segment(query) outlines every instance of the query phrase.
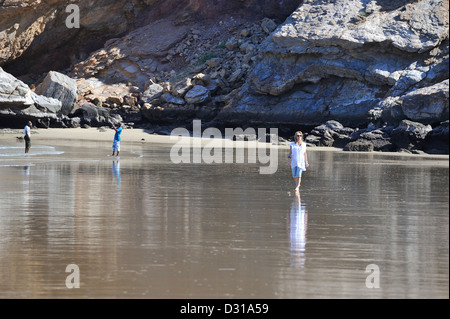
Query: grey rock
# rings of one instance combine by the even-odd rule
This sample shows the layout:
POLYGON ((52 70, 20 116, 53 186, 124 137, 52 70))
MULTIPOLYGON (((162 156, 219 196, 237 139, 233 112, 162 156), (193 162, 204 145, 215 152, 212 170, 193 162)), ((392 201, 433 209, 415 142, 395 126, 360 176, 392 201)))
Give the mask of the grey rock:
POLYGON ((330 120, 325 123, 325 127, 331 130, 337 131, 342 129, 345 127, 342 124, 337 121, 333 120, 330 120))
POLYGON ((269 34, 275 30, 277 26, 277 25, 273 20, 268 18, 264 18, 261 23, 261 27, 265 33, 269 34))
POLYGON ((80 126, 86 125, 91 126, 104 126, 104 125, 108 126, 111 124, 116 124, 121 120, 113 119, 110 114, 110 113, 107 109, 101 108, 89 103, 85 103, 75 110, 70 116, 72 118, 80 118, 80 126))
POLYGON ((428 133, 425 139, 424 147, 423 148, 425 152, 432 154, 449 154, 449 120, 443 122, 438 126, 428 133))
POLYGON ((196 104, 204 102, 210 98, 209 90, 205 87, 200 85, 195 85, 192 89, 187 92, 184 98, 188 104, 189 103, 196 104))
POLYGON ((28 86, 24 83, 16 78, 12 75, 6 72, 0 67, 0 109, 17 108, 15 107, 24 108, 34 105, 34 101, 32 97, 32 92, 28 86))
POLYGON ((334 140, 330 131, 325 129, 324 131, 323 126, 316 128, 305 138, 305 142, 318 146, 322 146, 329 147, 333 146, 334 140))
POLYGON ((413 122, 408 120, 404 120, 391 132, 391 141, 397 148, 402 149, 410 150, 417 149, 422 149, 425 139, 427 135, 432 129, 431 125, 425 125, 417 122, 413 122))
POLYGON ((153 100, 159 98, 163 93, 164 89, 161 85, 152 83, 154 84, 150 84, 146 90, 143 93, 141 97, 141 101, 142 101, 145 103, 149 103, 153 100))
POLYGON ((363 140, 359 140, 357 141, 350 142, 342 149, 345 151, 351 151, 368 152, 372 152, 374 149, 374 147, 372 143, 363 140))
POLYGON ((62 115, 67 115, 72 112, 74 106, 77 99, 77 85, 75 80, 63 74, 54 71, 50 71, 44 79, 36 88, 36 94, 41 95, 61 101, 62 106, 60 111, 62 115))
POLYGON ((36 94, 24 83, 2 69, 0 67, 0 112, 1 110, 0 116, 9 117, 15 117, 34 121, 38 127, 49 127, 52 123, 57 125, 62 123, 60 112, 62 105, 59 100, 36 94))
POLYGON ((67 127, 75 128, 79 128, 81 125, 81 119, 77 117, 73 117, 75 118, 68 118, 65 122, 67 127))
MULTIPOLYGON (((179 97, 183 97, 189 89, 190 90, 193 86, 192 82, 190 78, 186 78, 176 83, 171 90, 172 94, 179 97)), ((201 76, 199 76, 199 78, 204 78, 201 76)))
POLYGON ((365 132, 359 135, 359 137, 356 141, 363 141, 370 142, 373 146, 373 150, 376 151, 388 152, 393 151, 395 150, 395 146, 391 143, 390 136, 387 132, 380 129, 375 129, 377 130, 373 130, 365 132))
POLYGON ((320 146, 321 141, 321 137, 316 135, 310 134, 305 138, 305 142, 308 144, 316 146, 320 146))
POLYGON ((52 113, 56 114, 60 112, 62 107, 62 102, 59 100, 52 98, 40 95, 35 94, 37 93, 31 92, 31 96, 37 109, 38 109, 44 112, 52 113))
POLYGON ((401 97, 402 106, 402 110, 407 119, 423 123, 434 123, 444 121, 449 118, 449 79, 441 82, 434 85, 417 89, 410 92, 401 97))
POLYGON ((243 76, 245 75, 245 71, 239 68, 238 68, 229 76, 228 81, 230 83, 234 83, 239 81, 242 80, 243 76))
POLYGON ((345 127, 339 122, 334 120, 330 120, 325 123, 314 128, 308 135, 305 139, 306 142, 317 146, 324 146, 343 147, 352 140, 350 136, 355 130, 350 128, 345 127))
POLYGON ((170 103, 178 105, 183 105, 186 103, 184 99, 180 97, 173 96, 172 94, 168 93, 164 93, 161 97, 162 100, 168 103, 170 103))

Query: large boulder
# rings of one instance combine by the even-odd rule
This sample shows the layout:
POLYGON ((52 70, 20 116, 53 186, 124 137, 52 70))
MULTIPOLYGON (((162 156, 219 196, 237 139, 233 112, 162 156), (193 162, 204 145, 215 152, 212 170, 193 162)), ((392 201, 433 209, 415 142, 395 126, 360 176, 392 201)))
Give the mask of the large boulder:
POLYGON ((184 97, 184 98, 187 103, 196 104, 204 102, 210 98, 209 90, 205 87, 200 85, 195 85, 193 88, 188 91, 184 97))
POLYGON ((28 120, 32 120, 37 122, 38 126, 47 127, 51 124, 60 120, 59 114, 62 106, 61 102, 59 100, 37 94, 30 89, 27 85, 2 69, 0 67, 0 118, 2 119, 11 126, 16 126, 20 121, 21 125, 28 120))
POLYGON ((32 92, 28 86, 24 83, 16 78, 12 75, 6 72, 0 67, 0 109, 19 108, 25 108, 30 106, 34 104, 34 101, 32 97, 32 92))
POLYGON ((449 80, 447 79, 443 81, 430 86, 413 89, 404 95, 387 100, 384 105, 384 110, 383 117, 388 121, 393 119, 399 121, 406 119, 423 123, 428 124, 438 123, 449 118, 449 80))
POLYGON ((61 73, 53 71, 50 71, 44 79, 43 82, 38 85, 36 89, 36 94, 56 99, 60 101, 62 106, 60 111, 62 115, 67 115, 71 113, 75 104, 77 100, 77 84, 75 80, 61 73))
POLYGON ((58 100, 53 98, 40 95, 37 94, 33 92, 32 91, 31 95, 35 105, 37 109, 43 112, 50 113, 55 115, 60 113, 62 107, 62 103, 58 100))
POLYGON ((425 152, 433 154, 449 154, 449 121, 445 121, 438 126, 434 128, 431 132, 429 132, 425 138, 425 141, 423 149, 425 152))
POLYGON ((385 128, 383 129, 368 130, 361 133, 356 141, 359 142, 364 142, 369 143, 373 145, 373 150, 376 151, 385 151, 383 152, 395 151, 395 145, 391 142, 391 138, 390 134, 391 130, 385 128))
POLYGON ((153 83, 151 83, 143 93, 141 97, 141 101, 144 103, 152 103, 150 102, 160 97, 163 93, 164 89, 161 85, 153 83))
POLYGON ((123 120, 119 115, 111 115, 107 109, 99 107, 89 103, 84 103, 77 108, 73 113, 68 116, 71 118, 80 118, 80 125, 99 126, 107 126, 116 125, 123 120))
POLYGON ((398 149, 413 150, 417 149, 421 150, 424 144, 426 136, 432 131, 431 125, 425 125, 417 122, 413 122, 408 120, 404 120, 391 132, 391 140, 393 144, 397 146, 398 149))
POLYGON ((316 127, 310 132, 305 139, 306 142, 313 144, 317 146, 327 146, 342 147, 348 143, 351 139, 350 136, 355 130, 344 126, 337 121, 331 120, 323 124, 316 127))
POLYGON ((374 147, 372 143, 365 141, 352 141, 354 142, 350 142, 344 146, 343 150, 346 151, 369 152, 370 152, 374 151, 374 147))

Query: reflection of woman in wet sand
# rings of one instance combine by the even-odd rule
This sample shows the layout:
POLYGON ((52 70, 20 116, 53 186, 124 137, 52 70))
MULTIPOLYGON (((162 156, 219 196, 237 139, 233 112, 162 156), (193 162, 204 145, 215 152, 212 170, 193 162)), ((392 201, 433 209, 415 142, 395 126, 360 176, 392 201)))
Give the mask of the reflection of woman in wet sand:
POLYGON ((295 258, 293 258, 295 264, 303 267, 304 263, 304 255, 306 242, 307 222, 307 213, 305 207, 301 205, 300 192, 296 192, 294 201, 292 203, 290 213, 290 229, 289 229, 291 249, 291 256, 295 258))
POLYGON ((306 147, 306 143, 303 142, 302 137, 302 131, 296 131, 294 139, 295 141, 290 144, 290 152, 288 158, 290 161, 291 168, 296 187, 295 186, 295 191, 298 192, 300 187, 301 182, 301 178, 302 172, 306 170, 309 165, 307 158, 306 147))

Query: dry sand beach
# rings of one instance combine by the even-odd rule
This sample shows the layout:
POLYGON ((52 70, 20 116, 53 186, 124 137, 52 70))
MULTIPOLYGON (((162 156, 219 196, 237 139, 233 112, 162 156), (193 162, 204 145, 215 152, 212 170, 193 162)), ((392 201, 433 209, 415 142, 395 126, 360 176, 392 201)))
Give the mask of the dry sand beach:
MULTIPOLYGON (((31 135, 32 141, 45 140, 63 140, 96 141, 112 141, 114 137, 114 130, 110 128, 101 127, 103 128, 69 128, 61 129, 57 128, 43 129, 32 129, 31 135)), ((124 143, 131 142, 165 144, 174 144, 178 139, 171 140, 170 135, 160 135, 146 132, 144 129, 124 129, 122 136, 123 145, 124 143)), ((0 140, 10 141, 19 138, 23 137, 22 130, 12 129, 4 129, 0 131, 0 140)), ((204 143, 210 143, 212 139, 203 138, 204 143)), ((244 145, 244 142, 237 142, 238 145, 244 145)))

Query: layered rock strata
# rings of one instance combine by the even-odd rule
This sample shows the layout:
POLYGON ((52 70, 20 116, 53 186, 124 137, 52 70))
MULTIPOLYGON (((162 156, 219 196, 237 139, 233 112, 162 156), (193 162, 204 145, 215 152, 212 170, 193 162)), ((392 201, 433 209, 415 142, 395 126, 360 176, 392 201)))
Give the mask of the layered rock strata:
POLYGON ((448 57, 448 1, 429 0, 419 1, 362 1, 358 0, 318 1, 303 1, 296 11, 267 38, 259 48, 259 58, 246 79, 246 83, 234 93, 234 98, 218 116, 222 121, 247 120, 262 122, 295 123, 301 125, 316 125, 330 119, 334 119, 350 126, 366 125, 377 120, 394 123, 407 119, 437 124, 448 119, 448 57))

